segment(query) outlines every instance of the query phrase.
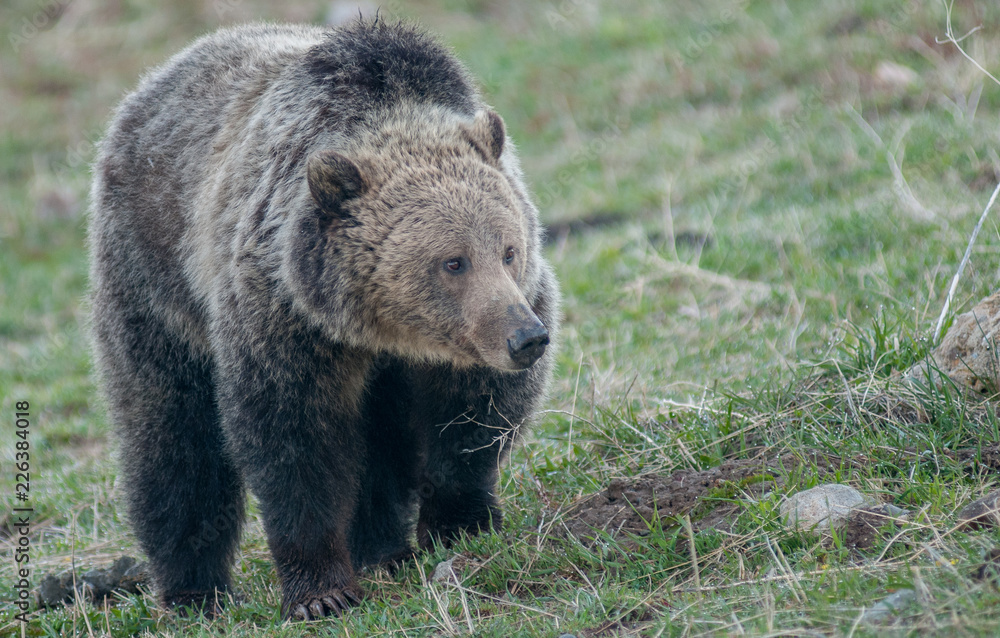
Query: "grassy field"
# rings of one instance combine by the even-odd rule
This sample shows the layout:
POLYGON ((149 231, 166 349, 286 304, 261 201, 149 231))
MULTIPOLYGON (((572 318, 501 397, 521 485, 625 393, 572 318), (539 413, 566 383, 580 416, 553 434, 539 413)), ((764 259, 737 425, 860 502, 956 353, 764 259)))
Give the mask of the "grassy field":
MULTIPOLYGON (((482 90, 507 123, 550 229, 549 255, 567 298, 559 365, 549 406, 503 473, 504 531, 423 555, 396 574, 365 573, 367 601, 344 618, 304 626, 281 623, 277 582, 258 520, 252 517, 235 569, 243 600, 214 622, 178 618, 155 607, 152 597, 130 596, 104 607, 85 604, 31 612, 27 635, 450 636, 1000 636, 1000 595, 994 583, 974 577, 1000 532, 958 530, 955 511, 998 486, 1000 427, 993 402, 971 403, 952 387, 918 392, 900 383, 899 372, 927 357, 938 312, 976 221, 1000 176, 1000 87, 944 39, 947 5, 930 0, 805 2, 584 0, 489 2, 482 0, 392 0, 383 13, 416 20, 442 36, 481 81, 482 90), (910 512, 905 521, 888 522, 863 546, 788 530, 777 516, 782 495, 834 480, 910 512), (656 480, 673 489, 688 478, 702 485, 669 511, 635 509, 646 529, 580 533, 584 512, 613 487, 656 480), (914 591, 904 608, 877 618, 866 611, 892 593, 914 591)), ((90 0, 12 0, 0 6, 0 412, 0 446, 7 506, 0 514, 0 635, 16 635, 14 482, 17 402, 30 403, 31 580, 75 566, 78 573, 137 551, 116 502, 114 442, 91 377, 87 333, 85 221, 88 163, 112 108, 144 70, 216 26, 255 19, 322 22, 340 6, 302 0, 277 6, 257 0, 98 3, 90 0)), ((985 0, 964 0, 954 4, 951 23, 968 54, 994 74, 1000 73, 1000 6, 985 0)), ((997 289, 1000 229, 995 212, 985 224, 952 306, 959 313, 997 289)))

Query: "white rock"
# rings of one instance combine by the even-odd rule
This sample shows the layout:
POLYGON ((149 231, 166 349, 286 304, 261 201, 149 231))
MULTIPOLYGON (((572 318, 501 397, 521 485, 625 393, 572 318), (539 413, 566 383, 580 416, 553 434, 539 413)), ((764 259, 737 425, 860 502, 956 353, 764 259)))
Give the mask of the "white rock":
POLYGON ((431 582, 438 583, 457 579, 453 566, 456 556, 450 558, 441 562, 436 566, 431 578, 431 582))
POLYGON ((782 502, 779 509, 783 522, 794 529, 827 533, 831 530, 841 530, 846 524, 851 510, 868 505, 869 501, 859 492, 851 487, 839 484, 825 484, 791 495, 782 502))
POLYGON ((920 76, 917 72, 906 66, 889 61, 880 61, 874 71, 873 76, 875 83, 884 88, 893 89, 903 89, 918 82, 920 76))

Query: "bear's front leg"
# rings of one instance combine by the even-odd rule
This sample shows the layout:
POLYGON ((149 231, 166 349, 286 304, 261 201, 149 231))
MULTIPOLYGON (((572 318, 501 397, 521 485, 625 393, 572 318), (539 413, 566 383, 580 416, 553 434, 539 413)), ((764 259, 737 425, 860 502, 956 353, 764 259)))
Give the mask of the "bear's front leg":
POLYGON ((417 535, 420 546, 427 548, 436 540, 448 544, 464 532, 474 534, 484 531, 500 531, 502 520, 502 512, 496 496, 500 468, 518 434, 519 429, 531 415, 541 397, 543 385, 540 380, 548 371, 548 361, 540 361, 535 368, 515 373, 509 373, 483 368, 461 370, 448 366, 418 369, 414 375, 415 392, 414 417, 423 423, 427 446, 426 460, 417 487, 420 503, 417 535))
POLYGON ((338 615, 361 600, 362 594, 356 583, 350 554, 349 531, 355 510, 365 454, 359 406, 371 357, 328 340, 317 330, 297 320, 291 312, 279 317, 256 312, 249 316, 268 319, 256 325, 246 325, 248 314, 233 313, 229 317, 242 317, 243 322, 220 321, 214 332, 219 368, 219 403, 230 453, 259 500, 265 531, 281 582, 283 617, 306 620, 338 615))

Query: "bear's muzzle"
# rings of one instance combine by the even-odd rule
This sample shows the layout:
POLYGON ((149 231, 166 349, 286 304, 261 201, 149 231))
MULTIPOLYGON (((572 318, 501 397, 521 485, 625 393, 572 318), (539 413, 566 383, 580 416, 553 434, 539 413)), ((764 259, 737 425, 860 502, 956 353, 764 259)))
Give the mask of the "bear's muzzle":
POLYGON ((549 343, 549 334, 546 328, 530 309, 522 305, 508 309, 509 313, 520 317, 522 322, 507 339, 507 346, 509 355, 516 369, 525 369, 530 367, 544 354, 546 347, 549 343))

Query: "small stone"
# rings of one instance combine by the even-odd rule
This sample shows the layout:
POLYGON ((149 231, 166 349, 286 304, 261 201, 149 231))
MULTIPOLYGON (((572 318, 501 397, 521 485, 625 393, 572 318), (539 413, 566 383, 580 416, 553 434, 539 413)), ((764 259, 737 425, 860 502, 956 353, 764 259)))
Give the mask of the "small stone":
POLYGON ((792 528, 804 531, 817 531, 828 534, 831 530, 839 531, 846 525, 850 512, 854 509, 865 506, 868 502, 864 495, 851 487, 839 484, 825 484, 791 495, 782 502, 779 509, 783 522, 792 528))
POLYGON ((917 602, 916 592, 911 589, 900 589, 865 611, 860 620, 865 624, 878 624, 890 619, 907 607, 917 602))
POLYGON ((1000 490, 996 490, 983 497, 971 502, 961 509, 957 515, 959 529, 971 530, 992 528, 1000 525, 1000 490))
POLYGON ((453 567, 455 556, 439 563, 435 568, 431 578, 431 582, 442 582, 451 580, 455 577, 455 573, 453 567))
POLYGON ((878 63, 873 73, 873 77, 876 84, 882 88, 898 90, 903 89, 918 82, 920 76, 917 72, 906 66, 894 62, 882 60, 878 63))
POLYGON ((872 511, 877 511, 888 518, 899 519, 908 519, 912 512, 889 503, 873 506, 872 511))

